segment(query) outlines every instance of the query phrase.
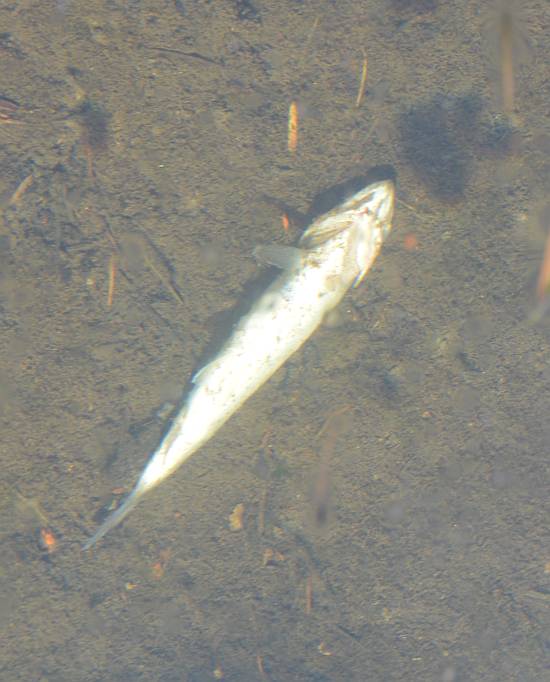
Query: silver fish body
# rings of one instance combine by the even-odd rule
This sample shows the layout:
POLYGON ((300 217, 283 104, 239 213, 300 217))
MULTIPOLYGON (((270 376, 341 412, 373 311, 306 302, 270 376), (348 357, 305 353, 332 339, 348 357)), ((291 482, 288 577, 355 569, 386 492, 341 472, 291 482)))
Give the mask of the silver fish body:
POLYGON ((321 323, 325 315, 339 303, 351 286, 357 286, 372 265, 391 226, 394 201, 394 185, 388 180, 369 185, 333 210, 314 221, 304 233, 297 248, 277 246, 259 247, 256 254, 260 259, 282 268, 282 273, 257 300, 247 315, 242 318, 219 354, 193 377, 193 386, 183 406, 157 449, 148 462, 133 490, 118 509, 110 515, 82 548, 88 549, 127 515, 143 495, 170 475, 214 434, 241 406, 310 336, 321 323))

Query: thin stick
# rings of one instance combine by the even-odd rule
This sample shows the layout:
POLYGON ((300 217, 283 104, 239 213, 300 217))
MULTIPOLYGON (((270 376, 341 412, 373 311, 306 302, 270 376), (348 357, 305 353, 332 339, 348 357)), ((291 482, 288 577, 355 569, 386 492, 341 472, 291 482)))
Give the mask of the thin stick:
POLYGON ((311 615, 313 598, 312 597, 313 592, 312 577, 313 576, 309 575, 306 581, 306 598, 305 611, 306 615, 311 615))
POLYGON ((114 292, 115 288, 116 270, 117 262, 117 258, 115 254, 110 256, 109 265, 109 275, 108 290, 107 307, 110 308, 113 303, 114 292))
POLYGON ((514 79, 513 30, 513 18, 510 11, 503 10, 500 18, 499 37, 500 66, 501 74, 501 87, 502 99, 504 111, 508 114, 513 113, 514 107, 515 84, 514 79))
POLYGON ((548 293, 550 286, 550 233, 547 239, 542 263, 539 272, 536 292, 538 300, 541 301, 545 298, 548 293))
POLYGON ((19 185, 14 192, 8 201, 8 205, 14 205, 18 204, 21 199, 23 195, 32 184, 33 182, 33 178, 32 174, 24 179, 19 185))
POLYGON ((367 79, 368 63, 366 53, 364 53, 360 83, 356 100, 355 104, 356 108, 359 108, 365 92, 367 79))

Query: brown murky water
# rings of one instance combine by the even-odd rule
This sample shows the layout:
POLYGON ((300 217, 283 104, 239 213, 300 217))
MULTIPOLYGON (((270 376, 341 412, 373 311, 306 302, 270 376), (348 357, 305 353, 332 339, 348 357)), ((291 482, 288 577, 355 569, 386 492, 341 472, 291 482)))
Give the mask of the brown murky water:
MULTIPOLYGON (((500 113, 497 75, 488 37, 500 24, 476 2, 266 2, 255 0, 125 2, 25 1, 0 5, 0 381, 1 449, 0 678, 10 681, 141 680, 183 681, 474 680, 538 682, 548 675, 550 588, 548 513, 549 318, 532 321, 534 287, 546 236, 542 225, 549 184, 548 10, 544 1, 527 1, 517 28, 528 55, 516 64, 515 113, 500 113), (295 220, 285 236, 277 202, 304 212, 314 194, 378 164, 392 164, 398 175, 398 203, 393 234, 363 286, 348 297, 334 324, 324 329, 200 452, 89 554, 79 548, 120 488, 129 489, 162 434, 167 415, 211 341, 228 332, 229 313, 261 271, 250 256, 257 242, 291 242, 300 234, 295 220), (320 526, 313 512, 320 461, 330 497, 320 526), (299 117, 297 152, 287 151, 287 114, 295 99, 299 117), (368 59, 367 90, 359 108, 355 105, 365 53, 368 59), (332 436, 322 424, 345 412, 345 426, 332 436), (242 503, 242 530, 231 531, 230 514, 242 503)), ((510 51, 515 20, 506 14, 510 51)))

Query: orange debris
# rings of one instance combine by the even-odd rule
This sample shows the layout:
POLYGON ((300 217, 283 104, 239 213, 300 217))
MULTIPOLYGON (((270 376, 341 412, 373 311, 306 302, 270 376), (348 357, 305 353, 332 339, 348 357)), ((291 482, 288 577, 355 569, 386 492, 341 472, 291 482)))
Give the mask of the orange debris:
POLYGON ((166 565, 171 555, 171 549, 164 549, 159 554, 159 560, 153 565, 152 570, 153 577, 157 580, 162 578, 164 575, 166 565))
POLYGON ((290 222, 287 214, 283 213, 281 218, 282 222, 283 229, 286 234, 288 234, 290 226, 290 222))
POLYGON ((293 153, 296 151, 298 139, 298 111, 297 107, 296 102, 292 101, 289 108, 288 127, 288 148, 289 152, 293 153))
POLYGON ((54 552, 57 546, 57 541, 55 536, 53 532, 48 528, 41 528, 40 533, 40 543, 41 547, 49 553, 54 552))
POLYGON ((415 234, 409 233, 404 236, 403 242, 404 248, 408 251, 415 251, 418 247, 418 240, 415 234))
POLYGON ((536 293, 539 301, 543 300, 549 292, 550 288, 550 232, 547 239, 542 263, 539 272, 536 293))
POLYGON ((239 531, 243 529, 244 525, 243 520, 245 508, 243 503, 238 503, 233 510, 229 518, 229 526, 231 531, 239 531))

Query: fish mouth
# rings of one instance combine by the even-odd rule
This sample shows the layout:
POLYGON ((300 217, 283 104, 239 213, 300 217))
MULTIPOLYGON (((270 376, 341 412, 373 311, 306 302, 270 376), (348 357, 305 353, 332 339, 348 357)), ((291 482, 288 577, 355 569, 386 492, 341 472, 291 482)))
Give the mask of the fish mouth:
POLYGON ((365 189, 354 196, 343 206, 344 210, 353 210, 366 215, 374 216, 379 223, 391 225, 393 214, 395 198, 395 186, 392 180, 384 180, 368 185, 365 189))
POLYGON ((358 215, 366 216, 374 220, 382 241, 386 238, 391 229, 395 202, 395 183, 391 180, 385 180, 369 184, 363 191, 351 198, 348 210, 354 211, 358 215))
POLYGON ((389 180, 380 183, 379 190, 380 194, 379 199, 380 202, 377 211, 378 219, 385 222, 392 222, 395 200, 395 186, 393 182, 389 180))

